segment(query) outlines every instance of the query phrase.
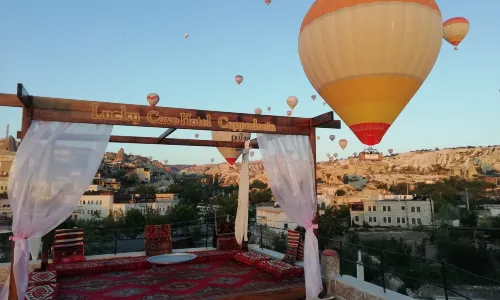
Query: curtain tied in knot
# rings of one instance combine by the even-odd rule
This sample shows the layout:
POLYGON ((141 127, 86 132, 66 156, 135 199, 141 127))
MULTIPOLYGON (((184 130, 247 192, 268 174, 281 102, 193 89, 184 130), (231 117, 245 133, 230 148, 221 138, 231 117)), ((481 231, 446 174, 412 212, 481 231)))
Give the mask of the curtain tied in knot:
POLYGON ((306 231, 311 230, 318 229, 318 224, 312 224, 304 229, 306 229, 306 231))
POLYGON ((23 237, 19 237, 11 236, 9 238, 10 241, 20 241, 25 240, 27 239, 23 237))

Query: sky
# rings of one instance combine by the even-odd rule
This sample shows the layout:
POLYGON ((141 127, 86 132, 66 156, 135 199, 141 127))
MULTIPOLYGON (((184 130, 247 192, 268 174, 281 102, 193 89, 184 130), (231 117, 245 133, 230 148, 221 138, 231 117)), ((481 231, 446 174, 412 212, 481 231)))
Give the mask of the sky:
MULTIPOLYGON (((61 0, 41 1, 23 1, 5 0, 0 2, 0 93, 15 93, 17 82, 23 83, 31 95, 147 105, 146 95, 152 92, 159 93, 161 106, 250 113, 256 108, 272 107, 271 114, 284 116, 288 108, 285 101, 288 96, 295 95, 300 101, 293 114, 297 117, 312 117, 331 110, 319 96, 314 102, 309 96, 316 93, 305 76, 298 54, 298 34, 301 23, 313 0, 275 0, 267 7, 262 0, 243 1, 227 0, 138 1, 98 0, 74 1, 61 0), (238 74, 244 75, 244 82, 238 86, 233 79, 238 74)), ((471 23, 470 32, 457 51, 444 41, 437 63, 422 87, 403 111, 376 148, 385 153, 392 147, 396 153, 419 149, 500 144, 500 39, 498 35, 500 0, 438 0, 444 20, 457 16, 465 16, 471 23)), ((213 157, 216 163, 224 160, 215 148, 155 145, 109 144, 108 151, 116 151, 122 147, 129 152, 172 163, 205 164, 213 157)), ((365 148, 344 123, 341 130, 318 129, 318 161, 327 159, 326 153, 339 153, 340 157, 346 157, 365 148), (337 141, 342 138, 348 139, 349 144, 345 151, 340 150, 337 141), (327 138, 332 133, 338 140, 333 143, 327 138)), ((9 124, 12 136, 21 127, 21 109, 0 107, 0 129, 9 124)), ((112 132, 116 135, 159 136, 164 129, 115 126, 112 132)), ((194 138, 195 131, 178 129, 170 138, 194 138)), ((211 131, 198 131, 201 139, 211 139, 211 131)), ((259 159, 260 155, 257 150, 253 159, 259 159)))

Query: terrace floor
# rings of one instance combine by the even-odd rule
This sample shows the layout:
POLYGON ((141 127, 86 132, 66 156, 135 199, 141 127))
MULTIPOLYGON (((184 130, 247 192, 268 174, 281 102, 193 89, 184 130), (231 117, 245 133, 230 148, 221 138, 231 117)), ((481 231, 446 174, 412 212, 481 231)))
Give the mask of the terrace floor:
POLYGON ((167 266, 153 267, 144 269, 78 276, 61 278, 59 289, 59 299, 70 300, 87 300, 94 299, 113 300, 120 299, 143 300, 214 299, 274 299, 298 299, 305 299, 304 282, 303 277, 286 279, 282 279, 253 267, 234 260, 221 260, 219 261, 196 262, 167 266))

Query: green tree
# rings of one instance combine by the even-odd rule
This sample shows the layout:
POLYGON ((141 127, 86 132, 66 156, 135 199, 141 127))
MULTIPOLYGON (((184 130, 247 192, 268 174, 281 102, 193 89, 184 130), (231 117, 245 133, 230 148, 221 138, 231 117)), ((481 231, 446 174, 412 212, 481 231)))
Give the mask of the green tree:
POLYGON ((124 220, 125 224, 131 226, 137 226, 144 225, 146 220, 145 216, 142 213, 139 209, 131 208, 132 209, 127 209, 125 213, 124 220))
POLYGON ((273 196, 271 190, 272 189, 266 188, 265 189, 257 190, 251 190, 249 193, 249 197, 250 203, 254 204, 255 205, 257 204, 268 203, 272 202, 272 198, 273 196))
POLYGON ((172 208, 168 214, 168 219, 170 223, 176 223, 197 220, 198 218, 198 212, 195 206, 188 204, 178 204, 172 208))
POLYGON ((281 231, 277 236, 273 237, 271 244, 273 250, 280 253, 284 253, 286 252, 287 244, 287 235, 285 235, 285 233, 281 231))
POLYGON ((324 245, 319 248, 324 249, 329 247, 329 240, 336 237, 340 237, 347 233, 349 228, 350 222, 350 215, 349 206, 345 205, 338 206, 327 206, 324 214, 319 216, 318 222, 319 230, 319 234, 322 238, 319 242, 324 245))
POLYGON ((155 187, 150 185, 144 185, 142 184, 135 187, 133 192, 134 194, 138 194, 150 196, 155 196, 157 192, 155 187))
POLYGON ((265 183, 259 180, 255 180, 250 184, 250 188, 262 189, 266 189, 268 188, 268 184, 265 183))
POLYGON ((110 210, 107 217, 106 217, 104 221, 104 225, 107 227, 111 227, 115 225, 115 221, 113 216, 113 212, 114 211, 110 210))
POLYGON ((338 196, 344 196, 348 193, 347 192, 341 189, 337 190, 335 194, 338 196))
POLYGON ((461 226, 468 227, 477 227, 478 217, 477 213, 474 211, 463 211, 460 216, 460 222, 461 226))

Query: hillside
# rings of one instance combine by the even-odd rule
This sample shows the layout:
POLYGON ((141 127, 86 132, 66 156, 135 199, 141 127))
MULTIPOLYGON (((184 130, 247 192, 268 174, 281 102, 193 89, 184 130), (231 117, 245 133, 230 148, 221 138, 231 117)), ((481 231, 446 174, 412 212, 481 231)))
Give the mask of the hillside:
MULTIPOLYGON (((390 156, 386 156, 381 162, 367 162, 353 157, 332 162, 319 162, 317 170, 317 177, 325 181, 325 185, 333 186, 342 185, 342 179, 344 175, 360 175, 368 180, 367 188, 373 188, 374 183, 381 183, 394 184, 400 182, 416 183, 434 181, 452 176, 457 176, 468 179, 487 174, 491 174, 500 171, 500 146, 491 146, 489 147, 470 147, 436 150, 423 150, 397 154, 390 156)), ((181 172, 213 175, 219 172, 225 184, 237 184, 239 180, 240 164, 236 163, 234 167, 227 164, 200 165, 187 168, 181 172)), ((257 179, 267 182, 262 161, 251 161, 250 166, 250 176, 252 180, 257 179)))

